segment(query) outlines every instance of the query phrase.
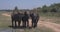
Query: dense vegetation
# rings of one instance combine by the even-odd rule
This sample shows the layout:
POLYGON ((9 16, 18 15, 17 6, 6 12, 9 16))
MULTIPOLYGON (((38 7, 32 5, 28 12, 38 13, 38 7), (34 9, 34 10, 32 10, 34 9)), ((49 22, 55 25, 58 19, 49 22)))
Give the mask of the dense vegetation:
POLYGON ((55 4, 57 3, 53 4, 52 4, 49 6, 44 5, 43 7, 39 7, 32 10, 37 10, 39 12, 45 12, 43 13, 50 12, 60 12, 60 3, 55 4))
POLYGON ((55 16, 60 17, 60 3, 54 3, 56 4, 52 4, 49 6, 44 5, 43 7, 39 7, 32 10, 37 11, 37 13, 41 14, 39 15, 50 16, 55 16))

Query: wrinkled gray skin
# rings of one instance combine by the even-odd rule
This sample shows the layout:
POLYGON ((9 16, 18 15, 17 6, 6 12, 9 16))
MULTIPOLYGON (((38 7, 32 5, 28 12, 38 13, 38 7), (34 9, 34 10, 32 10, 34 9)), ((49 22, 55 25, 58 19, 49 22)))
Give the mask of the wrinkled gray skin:
POLYGON ((14 25, 13 21, 14 23, 15 21, 15 26, 17 26, 17 24, 16 22, 18 22, 18 26, 20 26, 23 15, 24 14, 19 13, 17 14, 15 14, 11 15, 12 23, 12 26, 14 26, 14 25))
POLYGON ((25 25, 29 26, 29 21, 28 20, 30 16, 32 21, 32 26, 35 27, 37 27, 37 24, 39 19, 39 15, 34 13, 29 14, 26 12, 23 14, 19 13, 17 14, 13 14, 11 17, 12 21, 12 26, 14 26, 14 25, 13 21, 14 23, 15 21, 15 26, 17 26, 17 23, 16 22, 18 22, 18 26, 20 26, 22 20, 22 22, 23 26, 27 26, 25 25))
POLYGON ((32 27, 37 27, 37 24, 39 19, 39 15, 34 13, 31 13, 30 16, 32 20, 32 27))
POLYGON ((29 21, 29 16, 27 12, 24 12, 24 16, 22 17, 23 25, 24 27, 28 26, 27 27, 29 26, 29 22, 28 19, 29 21))

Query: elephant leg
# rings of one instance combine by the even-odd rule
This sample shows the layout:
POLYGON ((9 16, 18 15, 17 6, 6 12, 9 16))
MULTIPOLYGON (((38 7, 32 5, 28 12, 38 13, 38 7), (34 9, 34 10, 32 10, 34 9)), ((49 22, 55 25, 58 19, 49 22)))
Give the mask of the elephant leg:
POLYGON ((35 21, 34 26, 35 27, 37 27, 37 23, 35 21))
POLYGON ((24 20, 22 23, 22 26, 24 26, 24 20))
POLYGON ((32 27, 34 27, 34 20, 32 20, 32 27))
POLYGON ((26 21, 23 22, 23 27, 26 27, 26 21))
POLYGON ((22 21, 18 21, 18 26, 20 26, 21 22, 22 21))
POLYGON ((29 27, 29 21, 27 21, 27 27, 29 27))
POLYGON ((24 27, 26 27, 26 20, 24 23, 24 27))
POLYGON ((17 25, 15 20, 15 22, 15 28, 17 25))
POLYGON ((35 28, 37 25, 37 23, 35 19, 33 22, 33 27, 35 28))

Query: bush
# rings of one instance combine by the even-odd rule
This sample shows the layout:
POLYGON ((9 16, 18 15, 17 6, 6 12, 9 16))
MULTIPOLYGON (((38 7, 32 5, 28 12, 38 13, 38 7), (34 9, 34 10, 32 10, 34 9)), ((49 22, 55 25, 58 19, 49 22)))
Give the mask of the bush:
POLYGON ((53 10, 52 8, 50 12, 57 12, 57 11, 54 7, 53 10))
POLYGON ((42 10, 43 13, 47 13, 47 10, 42 10))

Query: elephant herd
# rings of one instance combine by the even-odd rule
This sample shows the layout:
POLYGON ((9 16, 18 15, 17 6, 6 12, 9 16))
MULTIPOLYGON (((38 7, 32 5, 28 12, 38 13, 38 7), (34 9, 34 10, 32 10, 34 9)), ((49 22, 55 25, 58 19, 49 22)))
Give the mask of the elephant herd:
POLYGON ((35 13, 32 13, 31 12, 28 14, 26 11, 24 13, 21 13, 20 12, 12 15, 11 15, 12 25, 14 27, 15 26, 15 27, 20 27, 22 22, 22 27, 29 27, 29 19, 33 20, 31 21, 32 24, 31 27, 37 27, 37 24, 39 19, 39 15, 35 13), (17 22, 19 22, 17 23, 17 22), (17 24, 19 24, 17 25, 17 24))

